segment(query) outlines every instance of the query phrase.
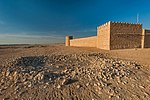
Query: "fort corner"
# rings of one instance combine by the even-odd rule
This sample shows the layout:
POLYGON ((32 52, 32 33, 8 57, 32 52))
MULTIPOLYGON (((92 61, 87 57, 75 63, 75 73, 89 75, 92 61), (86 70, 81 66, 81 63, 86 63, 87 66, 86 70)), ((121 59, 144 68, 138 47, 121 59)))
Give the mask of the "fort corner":
POLYGON ((66 44, 66 46, 70 46, 70 40, 73 39, 73 36, 66 36, 65 46, 66 44))
POLYGON ((110 21, 102 25, 97 27, 97 36, 88 37, 82 38, 73 39, 73 37, 71 36, 66 36, 66 46, 71 46, 88 47, 95 47, 101 49, 107 50, 122 49, 139 48, 149 48, 150 46, 150 41, 149 43, 150 37, 150 30, 148 30, 142 29, 142 24, 133 23, 119 22, 114 22, 110 21))

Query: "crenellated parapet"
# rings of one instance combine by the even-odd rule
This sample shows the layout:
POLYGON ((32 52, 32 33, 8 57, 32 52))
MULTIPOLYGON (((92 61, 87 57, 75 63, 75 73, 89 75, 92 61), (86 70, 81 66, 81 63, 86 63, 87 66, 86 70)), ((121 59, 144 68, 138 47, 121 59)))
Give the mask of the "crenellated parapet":
POLYGON ((111 24, 118 25, 137 25, 141 26, 143 24, 138 23, 134 23, 124 22, 120 22, 111 21, 107 22, 104 24, 97 27, 97 29, 101 28, 106 27, 111 24))
POLYGON ((109 21, 112 23, 117 24, 121 24, 132 25, 136 25, 134 24, 139 25, 143 25, 139 23, 133 23, 125 22, 121 22, 109 21))
POLYGON ((111 21, 107 22, 106 23, 102 25, 97 27, 97 29, 104 28, 104 27, 108 27, 110 25, 111 21))

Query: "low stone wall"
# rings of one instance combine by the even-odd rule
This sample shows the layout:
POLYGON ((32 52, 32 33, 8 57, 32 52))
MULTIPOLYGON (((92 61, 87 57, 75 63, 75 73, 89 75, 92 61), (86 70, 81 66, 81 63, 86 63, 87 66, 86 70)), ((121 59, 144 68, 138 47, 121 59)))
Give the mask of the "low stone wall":
POLYGON ((96 47, 97 45, 97 36, 91 36, 93 37, 82 38, 74 39, 70 40, 70 46, 74 46, 85 47, 96 47))

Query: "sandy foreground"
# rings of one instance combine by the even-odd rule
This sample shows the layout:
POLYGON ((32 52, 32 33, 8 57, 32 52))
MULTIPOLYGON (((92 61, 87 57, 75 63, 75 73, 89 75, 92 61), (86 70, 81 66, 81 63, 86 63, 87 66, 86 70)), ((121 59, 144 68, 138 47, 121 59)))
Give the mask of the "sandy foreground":
POLYGON ((62 100, 110 100, 108 99, 117 100, 150 100, 150 49, 139 49, 117 50, 107 51, 94 48, 65 47, 64 45, 20 45, 18 46, 0 46, 0 100, 62 100))

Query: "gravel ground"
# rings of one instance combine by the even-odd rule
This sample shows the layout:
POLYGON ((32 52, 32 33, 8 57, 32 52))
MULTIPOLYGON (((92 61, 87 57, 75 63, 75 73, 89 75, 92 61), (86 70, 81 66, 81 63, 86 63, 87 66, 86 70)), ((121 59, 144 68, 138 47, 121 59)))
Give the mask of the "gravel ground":
MULTIPOLYGON (((1 46, 0 51, 0 100, 62 100, 109 100, 107 99, 116 100, 150 100, 150 68, 147 58, 149 61, 149 55, 144 54, 146 61, 141 59, 142 55, 138 58, 135 53, 139 53, 143 50, 129 50, 132 51, 128 54, 124 51, 106 51, 93 48, 86 48, 66 47, 62 45, 26 45, 24 46, 18 46, 14 47, 6 46, 1 46)), ((150 50, 146 49, 146 53, 150 53, 150 50)))

